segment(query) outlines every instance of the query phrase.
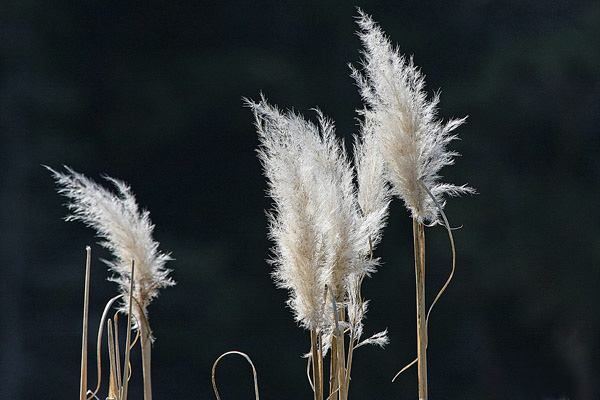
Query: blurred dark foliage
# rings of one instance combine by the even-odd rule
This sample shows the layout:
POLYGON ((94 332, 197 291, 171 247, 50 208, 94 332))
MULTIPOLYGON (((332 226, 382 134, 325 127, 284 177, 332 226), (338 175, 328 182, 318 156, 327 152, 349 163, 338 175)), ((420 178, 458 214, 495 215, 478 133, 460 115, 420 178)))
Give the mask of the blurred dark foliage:
MULTIPOLYGON (((44 164, 57 168, 64 164, 99 181, 103 173, 127 181, 156 224, 155 239, 177 259, 169 264, 179 285, 165 290, 149 311, 156 340, 153 356, 154 391, 156 399, 212 398, 210 371, 213 361, 225 350, 244 350, 256 362, 263 399, 311 399, 302 355, 309 347, 309 336, 297 327, 284 304, 287 294, 271 283, 265 210, 271 208, 255 150, 257 141, 251 113, 242 106, 241 96, 257 98, 262 90, 272 102, 310 115, 315 105, 337 121, 338 133, 350 144, 361 102, 346 64, 360 62, 354 7, 346 1, 262 2, 258 1, 140 2, 7 0, 0 3, 0 301, 0 397, 4 399, 75 398, 78 391, 80 322, 86 244, 94 244, 90 329, 95 330, 105 302, 116 292, 100 259, 108 257, 89 228, 61 221, 67 211, 44 164)), ((464 155, 443 172, 447 181, 477 187, 480 195, 448 200, 447 214, 457 229, 458 270, 454 281, 431 317, 429 346, 430 396, 436 399, 557 399, 588 400, 600 398, 600 348, 600 228, 600 103, 600 6, 599 2, 466 0, 458 2, 357 1, 425 72, 430 92, 442 88, 441 117, 470 116, 452 147, 464 155)), ((410 218, 397 199, 377 255, 386 263, 363 285, 365 298, 372 299, 366 333, 389 327, 391 343, 386 349, 362 348, 355 354, 351 398, 415 398, 416 370, 409 370, 392 385, 391 376, 415 356, 414 285, 410 218)), ((428 230, 428 292, 431 299, 449 272, 449 244, 442 227, 428 230)), ((250 369, 242 359, 225 359, 217 373, 223 399, 252 398, 250 369)), ((131 398, 140 398, 140 373, 136 373, 130 386, 131 398)), ((94 358, 90 355, 90 386, 95 385, 94 358)))

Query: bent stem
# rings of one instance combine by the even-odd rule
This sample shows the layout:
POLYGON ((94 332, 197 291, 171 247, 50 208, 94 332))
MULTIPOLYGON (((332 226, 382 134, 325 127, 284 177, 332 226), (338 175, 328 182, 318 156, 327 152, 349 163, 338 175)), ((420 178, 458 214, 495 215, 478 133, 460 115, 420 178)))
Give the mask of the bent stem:
POLYGON ((425 243, 424 224, 413 219, 414 252, 416 281, 416 297, 417 319, 417 348, 418 380, 419 400, 427 400, 427 362, 426 358, 427 338, 427 328, 425 308, 425 243))
MULTIPOLYGON (((425 321, 426 326, 425 328, 427 334, 428 330, 428 327, 430 315, 435 305, 442 295, 452 280, 456 269, 456 251, 451 226, 445 213, 441 205, 424 183, 420 181, 421 186, 427 193, 435 204, 443 219, 443 225, 447 231, 451 247, 452 259, 451 272, 445 283, 436 296, 428 310, 425 321)), ((418 362, 418 358, 416 358, 404 367, 393 377, 392 382, 401 374, 416 363, 418 362)), ((426 349, 428 344, 426 343, 426 349)))
POLYGON ((252 369, 254 384, 255 400, 260 400, 259 395, 258 383, 257 374, 255 367, 252 361, 248 355, 242 352, 238 351, 228 351, 217 358, 213 365, 212 370, 211 378, 214 392, 217 400, 220 400, 219 392, 218 392, 215 378, 215 374, 216 368, 221 359, 229 355, 236 354, 241 356, 245 358, 250 365, 252 369))

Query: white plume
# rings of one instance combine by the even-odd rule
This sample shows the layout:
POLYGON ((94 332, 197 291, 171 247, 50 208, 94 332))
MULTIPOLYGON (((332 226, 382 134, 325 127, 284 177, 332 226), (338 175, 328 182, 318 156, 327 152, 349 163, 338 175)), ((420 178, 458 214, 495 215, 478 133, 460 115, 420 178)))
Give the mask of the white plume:
POLYGON ((360 15, 358 22, 360 29, 359 35, 364 46, 363 73, 352 67, 352 75, 355 79, 367 108, 364 112, 365 124, 371 125, 379 145, 379 151, 385 162, 386 174, 395 194, 402 199, 414 218, 421 222, 438 222, 438 208, 422 186, 421 182, 430 190, 440 204, 444 205, 443 195, 455 196, 465 193, 474 193, 474 189, 466 186, 458 186, 440 183, 439 171, 445 166, 453 164, 453 158, 459 154, 447 150, 448 143, 457 138, 452 132, 465 121, 465 118, 451 120, 445 123, 437 118, 437 108, 439 101, 439 93, 427 100, 424 77, 411 58, 407 60, 391 43, 371 17, 359 10, 360 15))
MULTIPOLYGON (((131 265, 132 260, 135 261, 134 284, 134 297, 141 308, 133 307, 137 325, 141 324, 141 319, 146 317, 146 308, 153 298, 157 296, 159 289, 176 284, 168 275, 170 270, 165 268, 165 263, 172 258, 167 254, 161 253, 158 249, 159 243, 153 240, 152 235, 154 227, 150 220, 148 211, 140 211, 130 187, 123 182, 109 177, 104 178, 117 188, 117 195, 84 176, 65 166, 66 173, 59 172, 47 167, 52 173, 57 183, 61 188, 57 191, 69 199, 68 207, 72 213, 65 220, 78 220, 95 229, 99 237, 104 240, 100 244, 112 252, 114 259, 106 262, 114 276, 109 279, 119 284, 120 293, 125 294, 129 293, 131 265)), ((128 296, 124 296, 122 311, 128 311, 128 296)))
MULTIPOLYGON (((282 112, 270 105, 262 98, 259 103, 245 102, 253 110, 260 139, 259 157, 269 184, 268 192, 274 201, 274 208, 269 215, 271 239, 275 242, 273 262, 275 266, 274 277, 279 287, 288 289, 290 293, 289 305, 301 326, 308 329, 319 329, 325 333, 329 332, 331 321, 331 301, 325 290, 326 285, 332 288, 336 302, 340 306, 347 306, 357 282, 364 275, 374 271, 378 261, 370 260, 369 231, 379 232, 381 226, 368 228, 358 202, 354 181, 354 170, 341 142, 336 138, 334 124, 317 110, 318 125, 312 124, 293 112, 282 112)), ((381 224, 384 218, 378 217, 381 224)))

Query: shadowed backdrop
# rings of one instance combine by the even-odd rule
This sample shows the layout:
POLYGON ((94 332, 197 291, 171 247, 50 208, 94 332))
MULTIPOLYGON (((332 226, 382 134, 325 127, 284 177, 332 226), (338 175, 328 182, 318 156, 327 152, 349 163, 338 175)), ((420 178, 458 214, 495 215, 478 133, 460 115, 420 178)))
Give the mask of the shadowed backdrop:
MULTIPOLYGON (((355 6, 345 1, 265 2, 260 1, 100 2, 9 1, 0 4, 0 393, 6 399, 65 398, 77 396, 85 247, 93 245, 90 315, 91 343, 105 302, 117 292, 101 259, 109 257, 89 228, 61 220, 68 213, 44 164, 57 169, 64 164, 100 182, 103 173, 129 182, 141 206, 149 210, 161 249, 176 258, 168 264, 178 285, 164 290, 148 310, 156 340, 153 351, 153 392, 156 399, 213 398, 210 376, 213 361, 226 350, 241 350, 251 356, 257 368, 262 399, 311 399, 303 355, 310 347, 309 335, 296 326, 285 304, 287 293, 274 287, 270 275, 266 212, 271 204, 255 149, 258 143, 251 112, 243 107, 242 96, 258 99, 261 90, 270 101, 313 118, 315 105, 336 121, 338 133, 349 147, 358 130, 355 109, 363 107, 346 63, 360 63, 355 6)), ((450 147, 462 154, 454 166, 442 170, 445 181, 474 186, 479 195, 449 200, 445 211, 454 227, 458 256, 456 277, 431 316, 428 354, 430 397, 438 399, 598 399, 599 388, 600 284, 600 157, 600 35, 600 5, 591 2, 501 1, 464 0, 451 5, 438 2, 357 1, 425 74, 429 94, 441 89, 440 115, 444 118, 470 116, 450 147)), ((384 349, 363 347, 355 353, 350 398, 414 398, 417 393, 416 369, 408 370, 392 384, 391 377, 416 355, 415 305, 411 221, 401 202, 396 199, 377 254, 385 264, 363 284, 363 295, 371 301, 365 334, 389 328, 391 343, 384 349)), ((450 245, 442 227, 427 229, 427 294, 431 301, 450 271, 450 245)), ((223 399, 253 399, 250 369, 242 359, 225 359, 216 373, 223 399)), ((141 397, 140 353, 134 353, 130 398, 141 397)), ((90 387, 95 384, 94 350, 90 348, 90 387)))

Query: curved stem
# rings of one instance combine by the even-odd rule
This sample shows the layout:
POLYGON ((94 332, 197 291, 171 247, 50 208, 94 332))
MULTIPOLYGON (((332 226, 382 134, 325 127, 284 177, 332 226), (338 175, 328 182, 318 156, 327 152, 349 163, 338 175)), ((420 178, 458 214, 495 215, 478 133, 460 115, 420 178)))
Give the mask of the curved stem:
MULTIPOLYGON (((420 184, 434 202, 443 219, 445 228, 446 228, 451 246, 452 256, 452 261, 451 272, 445 283, 434 299, 428 310, 425 320, 426 330, 426 335, 428 331, 429 318, 433 308, 451 282, 455 273, 456 265, 456 250, 451 227, 444 211, 441 205, 424 183, 420 180, 420 184)), ((392 382, 394 382, 397 377, 417 362, 418 357, 404 367, 393 377, 392 382)), ((428 343, 426 343, 427 348, 428 343)))
POLYGON ((219 393, 217 389, 215 377, 215 373, 217 365, 222 358, 229 355, 236 354, 244 357, 251 366, 253 374, 254 385, 255 395, 256 400, 259 400, 259 395, 257 375, 256 369, 249 356, 242 352, 238 351, 228 351, 217 358, 213 365, 212 370, 211 378, 214 392, 217 400, 221 400, 220 399, 219 393))

